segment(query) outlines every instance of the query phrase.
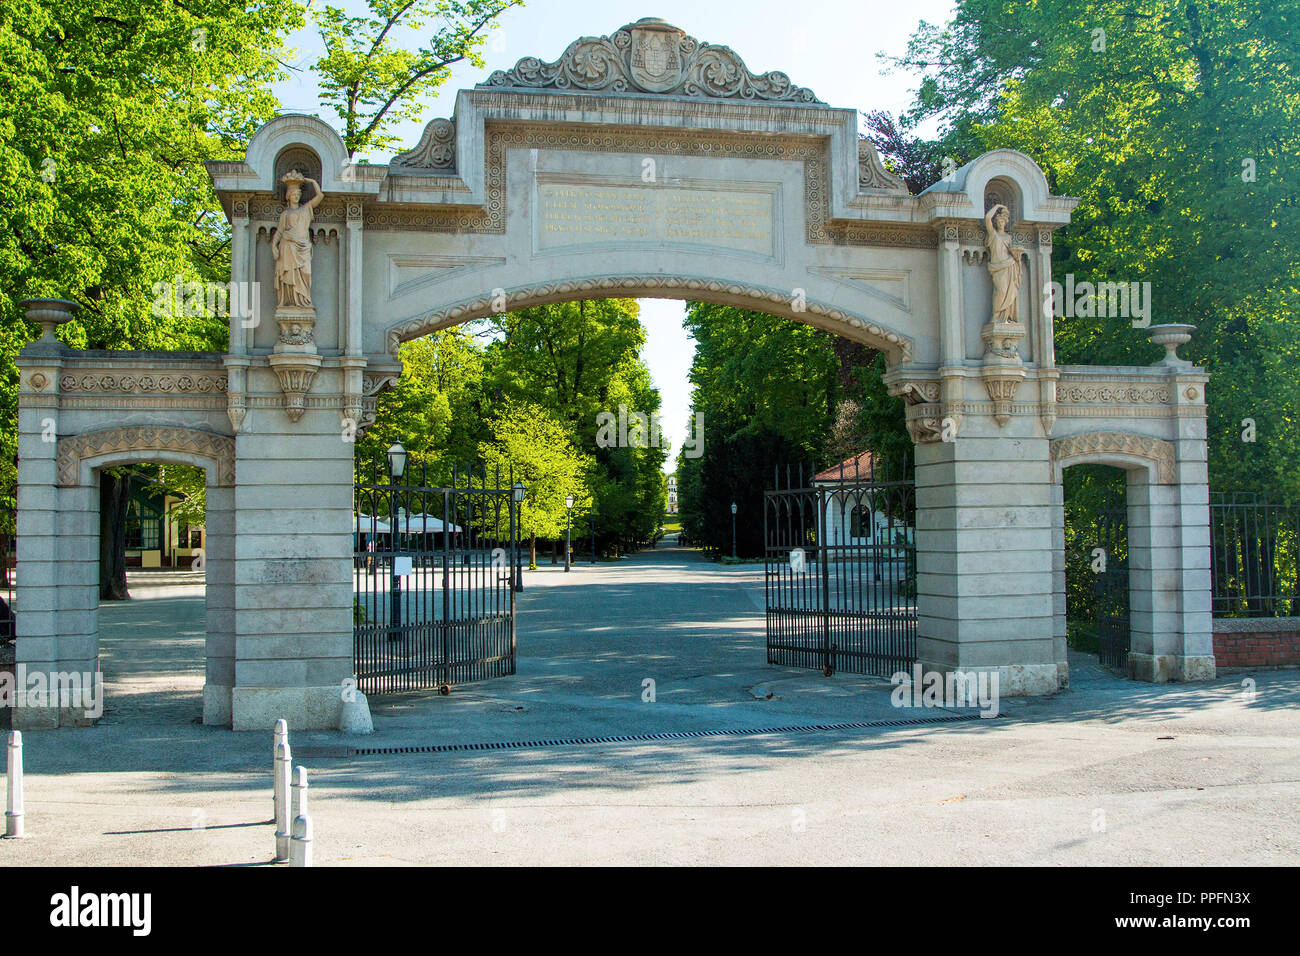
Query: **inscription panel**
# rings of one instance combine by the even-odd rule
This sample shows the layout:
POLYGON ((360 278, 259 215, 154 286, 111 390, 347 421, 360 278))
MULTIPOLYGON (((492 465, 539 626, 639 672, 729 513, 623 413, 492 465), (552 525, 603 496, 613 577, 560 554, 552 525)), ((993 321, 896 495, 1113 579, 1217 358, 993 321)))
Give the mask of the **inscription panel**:
POLYGON ((729 184, 711 184, 662 186, 615 183, 596 184, 559 181, 537 181, 535 246, 540 252, 592 245, 662 243, 719 248, 770 258, 777 256, 775 218, 778 186, 743 189, 729 184))

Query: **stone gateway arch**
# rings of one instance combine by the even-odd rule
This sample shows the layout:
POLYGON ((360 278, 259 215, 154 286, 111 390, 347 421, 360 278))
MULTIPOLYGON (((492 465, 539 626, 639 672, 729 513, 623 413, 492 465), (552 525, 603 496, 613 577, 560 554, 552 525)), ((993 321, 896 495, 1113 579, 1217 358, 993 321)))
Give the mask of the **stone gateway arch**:
MULTIPOLYGON (((1025 154, 1001 149, 981 156, 922 194, 913 196, 858 133, 858 110, 831 107, 781 73, 753 74, 730 48, 699 41, 653 18, 573 43, 555 63, 530 57, 457 95, 454 116, 429 122, 420 141, 386 166, 350 163, 338 134, 313 116, 281 115, 253 136, 243 161, 208 164, 232 230, 232 302, 227 353, 84 352, 44 337, 20 356, 19 662, 53 671, 97 668, 97 468, 137 459, 202 464, 208 472, 208 621, 205 723, 263 730, 280 716, 305 729, 338 726, 342 684, 353 672, 353 446, 348 437, 373 421, 377 394, 398 380, 400 342, 495 312, 585 297, 668 297, 734 304, 808 323, 883 351, 916 448, 917 658, 927 669, 997 670, 1003 694, 1049 694, 1067 685, 1061 469, 1081 461, 1112 464, 1128 472, 1132 677, 1152 681, 1212 678, 1204 372, 1170 354, 1154 367, 1057 367, 1047 287, 1054 231, 1067 226, 1076 200, 1051 194, 1042 172, 1025 154), (277 297, 277 274, 307 275, 276 240, 292 184, 298 228, 310 233, 310 296, 277 297)), ((74 718, 52 706, 18 712, 15 726, 55 726, 74 718)), ((49 301, 31 308, 49 330, 69 316, 49 301)))

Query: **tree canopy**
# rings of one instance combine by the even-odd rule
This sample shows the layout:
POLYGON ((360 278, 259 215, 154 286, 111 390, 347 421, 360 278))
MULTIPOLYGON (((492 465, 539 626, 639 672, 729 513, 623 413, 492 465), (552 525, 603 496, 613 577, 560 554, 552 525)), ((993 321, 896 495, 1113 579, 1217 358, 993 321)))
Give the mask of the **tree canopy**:
MULTIPOLYGON (((1212 373, 1208 397, 1210 473, 1215 488, 1264 490, 1293 499, 1300 493, 1300 381, 1300 325, 1296 319, 1300 279, 1300 9, 1294 2, 1178 0, 1136 3, 1129 0, 1045 0, 1034 5, 1002 0, 960 0, 953 20, 943 27, 923 24, 898 64, 919 71, 923 80, 907 122, 938 118, 944 131, 926 156, 951 155, 963 161, 984 150, 1008 146, 1026 153, 1042 166, 1054 191, 1081 199, 1054 247, 1054 278, 1152 283, 1155 322, 1188 322, 1199 328, 1182 353, 1212 373), (1246 419, 1256 424, 1255 442, 1242 441, 1246 419)), ((1062 364, 1146 364, 1160 356, 1128 318, 1068 317, 1056 320, 1057 359, 1062 364)))

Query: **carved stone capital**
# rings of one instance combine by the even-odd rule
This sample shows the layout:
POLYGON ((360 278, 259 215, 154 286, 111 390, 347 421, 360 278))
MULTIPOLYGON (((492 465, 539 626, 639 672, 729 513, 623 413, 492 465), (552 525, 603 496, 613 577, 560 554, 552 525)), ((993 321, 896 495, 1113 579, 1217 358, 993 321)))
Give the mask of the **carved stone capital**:
POLYGON ((320 367, 322 360, 316 355, 298 353, 283 353, 269 355, 268 362, 275 372, 285 397, 285 410, 291 422, 300 421, 305 409, 305 396, 310 391, 320 367))
POLYGON ((1017 388, 1027 375, 1022 367, 1011 366, 999 367, 985 367, 982 373, 983 381, 990 398, 994 404, 994 418, 1000 426, 1004 426, 1011 416, 1011 408, 1017 388))

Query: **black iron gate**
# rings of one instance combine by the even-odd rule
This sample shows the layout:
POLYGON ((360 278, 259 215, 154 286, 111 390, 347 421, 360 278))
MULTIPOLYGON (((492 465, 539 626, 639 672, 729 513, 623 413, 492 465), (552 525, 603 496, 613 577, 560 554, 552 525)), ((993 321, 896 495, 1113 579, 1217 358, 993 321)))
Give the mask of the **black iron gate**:
POLYGON ((416 481, 375 471, 367 482, 359 477, 355 490, 354 537, 354 665, 359 687, 367 695, 436 688, 445 693, 455 684, 512 674, 515 670, 515 593, 519 556, 512 482, 474 469, 454 471, 448 487, 429 487, 423 467, 416 481))
POLYGON ((889 469, 867 454, 820 473, 786 468, 776 470, 772 489, 765 493, 766 601, 768 663, 787 666, 821 668, 828 676, 836 670, 882 676, 909 669, 916 656, 916 556, 914 536, 915 498, 910 461, 889 469))
POLYGON ((1129 622, 1129 570, 1127 532, 1127 511, 1124 496, 1109 497, 1099 514, 1098 545, 1101 555, 1094 554, 1094 561, 1100 560, 1105 563, 1096 572, 1094 589, 1100 664, 1121 669, 1126 668, 1130 645, 1129 622))

